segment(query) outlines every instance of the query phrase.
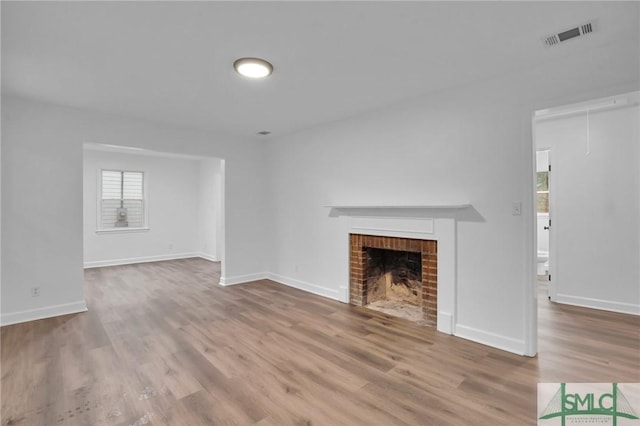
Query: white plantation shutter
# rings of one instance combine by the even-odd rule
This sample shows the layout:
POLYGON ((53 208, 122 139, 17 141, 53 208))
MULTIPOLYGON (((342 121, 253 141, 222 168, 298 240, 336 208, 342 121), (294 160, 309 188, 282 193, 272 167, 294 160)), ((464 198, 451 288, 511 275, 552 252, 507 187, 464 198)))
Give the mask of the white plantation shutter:
POLYGON ((103 170, 102 173, 100 209, 100 221, 99 225, 100 229, 114 229, 139 228, 145 226, 144 178, 144 172, 136 172, 103 170), (118 209, 122 207, 127 208, 128 227, 116 227, 118 209))

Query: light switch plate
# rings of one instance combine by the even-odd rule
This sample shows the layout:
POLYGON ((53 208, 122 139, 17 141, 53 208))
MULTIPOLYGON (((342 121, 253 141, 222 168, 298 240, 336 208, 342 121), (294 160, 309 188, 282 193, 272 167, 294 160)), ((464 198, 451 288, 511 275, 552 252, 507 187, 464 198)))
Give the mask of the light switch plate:
POLYGON ((521 202, 513 202, 512 205, 512 215, 515 216, 520 216, 522 211, 522 206, 521 202))

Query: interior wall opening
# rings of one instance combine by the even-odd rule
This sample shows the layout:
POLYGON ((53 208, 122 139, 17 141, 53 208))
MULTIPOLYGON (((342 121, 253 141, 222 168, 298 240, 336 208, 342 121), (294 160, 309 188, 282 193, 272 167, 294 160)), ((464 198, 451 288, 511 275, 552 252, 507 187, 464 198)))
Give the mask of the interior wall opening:
POLYGON ((224 277, 225 264, 224 215, 224 160, 213 157, 196 156, 154 151, 131 147, 86 143, 83 147, 83 251, 85 268, 148 262, 196 257, 219 263, 224 277))
POLYGON ((555 303, 640 315, 640 290, 637 284, 640 280, 640 166, 639 117, 640 91, 537 111, 534 115, 533 126, 536 172, 534 176, 535 199, 534 226, 536 236, 535 257, 538 304, 555 303))

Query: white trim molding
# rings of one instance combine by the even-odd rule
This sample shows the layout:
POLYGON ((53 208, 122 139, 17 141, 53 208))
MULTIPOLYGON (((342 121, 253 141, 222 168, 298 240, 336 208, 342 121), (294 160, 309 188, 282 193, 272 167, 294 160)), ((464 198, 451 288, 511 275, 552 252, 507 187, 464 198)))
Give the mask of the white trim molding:
POLYGON ((228 286, 248 283, 251 282, 266 279, 268 278, 268 272, 261 272, 263 273, 258 273, 243 275, 229 277, 225 277, 221 276, 220 279, 219 285, 224 286, 228 286))
POLYGON ((360 234, 371 235, 389 236, 390 233, 397 237, 420 239, 426 240, 433 239, 434 229, 434 219, 430 218, 391 218, 369 217, 359 217, 355 216, 351 218, 351 232, 360 234))
POLYGON ((96 234, 112 234, 127 233, 146 232, 150 231, 150 227, 133 227, 131 228, 115 228, 103 229, 99 229, 95 230, 96 234))
POLYGON ((628 303, 613 301, 591 298, 562 294, 558 293, 555 298, 551 298, 553 302, 570 305, 595 309, 603 310, 627 314, 640 315, 640 305, 628 303))
POLYGON ((478 329, 473 327, 457 324, 455 327, 455 336, 459 337, 489 346, 510 352, 520 355, 526 355, 526 346, 525 341, 478 329))
POLYGON ((472 206, 468 203, 453 203, 445 202, 443 203, 439 203, 421 204, 417 205, 411 204, 400 205, 380 204, 377 205, 373 204, 351 205, 347 204, 325 205, 324 207, 338 210, 353 211, 382 210, 389 212, 407 210, 441 210, 464 209, 472 206))
POLYGON ((202 252, 201 252, 197 254, 197 256, 203 259, 208 260, 213 262, 217 262, 221 260, 216 257, 216 256, 202 252))
POLYGON ((4 326, 14 324, 37 320, 71 314, 86 312, 87 310, 86 302, 84 300, 75 302, 38 308, 16 312, 8 313, 3 313, 0 318, 0 325, 4 326))
POLYGON ((267 278, 275 282, 294 288, 342 302, 343 302, 342 290, 337 290, 302 281, 292 278, 272 273, 267 273, 267 278))
POLYGON ((84 261, 84 269, 91 268, 113 266, 160 261, 173 260, 198 257, 202 257, 208 260, 212 260, 207 257, 202 256, 202 253, 193 252, 189 253, 175 253, 159 255, 138 257, 134 258, 115 259, 96 261, 84 261))

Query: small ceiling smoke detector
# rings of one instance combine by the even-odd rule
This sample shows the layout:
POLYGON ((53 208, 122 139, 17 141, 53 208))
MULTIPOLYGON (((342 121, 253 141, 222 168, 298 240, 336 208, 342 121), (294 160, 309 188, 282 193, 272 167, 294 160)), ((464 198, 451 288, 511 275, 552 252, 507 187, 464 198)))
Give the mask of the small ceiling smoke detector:
POLYGON ((241 58, 235 61, 233 65, 235 70, 241 75, 250 78, 258 79, 268 77, 273 71, 273 65, 264 59, 256 58, 248 58, 241 58))
POLYGON ((264 130, 257 133, 259 135, 265 136, 271 134, 271 132, 269 131, 264 130))
POLYGON ((546 46, 552 46, 557 45, 568 40, 588 34, 593 32, 595 28, 595 23, 592 21, 590 21, 575 27, 556 33, 550 35, 544 38, 543 41, 546 46))

